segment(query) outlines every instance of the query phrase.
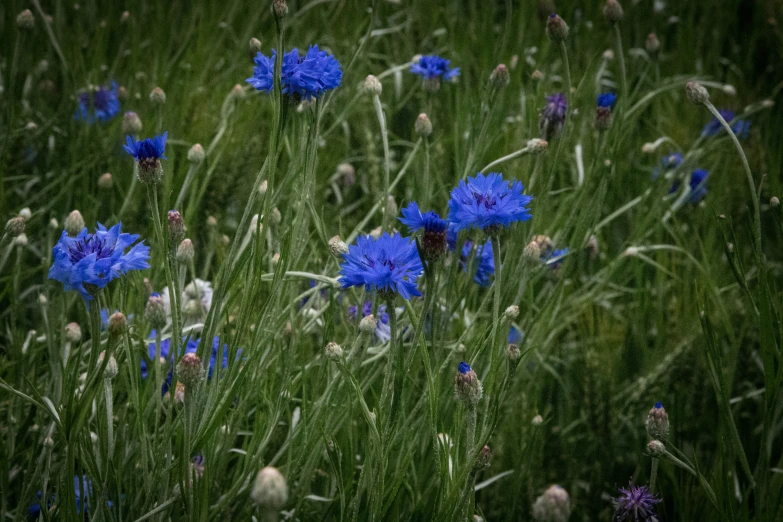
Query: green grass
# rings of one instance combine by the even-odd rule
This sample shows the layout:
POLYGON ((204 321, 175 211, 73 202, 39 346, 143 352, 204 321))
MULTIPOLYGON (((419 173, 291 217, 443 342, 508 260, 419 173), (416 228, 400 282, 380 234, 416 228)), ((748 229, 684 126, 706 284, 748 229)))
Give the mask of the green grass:
MULTIPOLYGON (((397 300, 403 346, 388 346, 361 335, 345 309, 378 296, 338 288, 339 261, 329 254, 328 239, 338 234, 345 240, 385 224, 375 205, 385 198, 384 145, 372 97, 361 88, 368 73, 381 78, 392 193, 400 209, 414 200, 445 215, 449 193, 459 180, 538 137, 538 114, 546 95, 563 90, 564 67, 560 50, 547 39, 536 2, 428 2, 292 1, 281 26, 286 49, 317 43, 341 61, 343 85, 318 101, 318 112, 290 105, 279 138, 280 96, 255 93, 243 81, 253 73, 246 42, 261 38, 264 54, 279 45, 275 19, 266 2, 97 2, 69 3, 8 0, 0 8, 0 218, 7 221, 29 206, 24 247, 3 238, 0 252, 0 516, 24 520, 39 491, 58 500, 41 519, 76 520, 73 476, 91 477, 91 520, 219 520, 236 519, 359 520, 466 520, 474 513, 488 520, 532 520, 531 505, 550 484, 560 484, 570 493, 573 520, 611 520, 617 486, 650 483, 652 464, 643 421, 654 402, 664 402, 672 426, 654 483, 660 520, 771 521, 783 518, 783 312, 781 308, 781 209, 768 203, 782 192, 783 138, 779 100, 783 80, 779 5, 730 1, 669 2, 664 12, 654 12, 652 2, 626 3, 620 28, 630 96, 618 99, 612 127, 601 136, 593 128, 595 96, 605 90, 621 91, 615 34, 601 14, 601 2, 557 2, 557 11, 571 27, 566 46, 573 87, 570 122, 542 155, 523 155, 493 168, 525 183, 534 218, 501 234, 502 278, 498 309, 517 304, 522 312, 513 324, 524 333, 518 366, 505 359, 505 341, 491 344, 496 290, 477 286, 451 253, 421 283, 425 299, 397 300), (114 79, 128 91, 121 110, 139 113, 145 138, 165 129, 170 133, 162 181, 156 189, 162 213, 173 206, 190 168, 197 169, 180 210, 196 250, 194 267, 171 272, 189 283, 194 272, 216 288, 211 311, 192 320, 229 347, 231 365, 217 377, 186 393, 184 407, 158 397, 154 378, 140 378, 150 326, 144 312, 149 290, 166 287, 166 243, 157 238, 145 187, 139 182, 129 197, 134 164, 124 151, 121 116, 107 124, 88 125, 72 120, 78 90, 114 79), (101 306, 127 315, 129 328, 120 335, 94 334, 83 299, 46 276, 66 216, 78 208, 88 227, 119 222, 152 246, 152 268, 112 283, 102 295, 101 306), (727 135, 699 138, 711 114, 686 100, 685 82, 704 81, 717 108, 730 108, 751 121, 751 135, 741 143, 760 197, 760 238, 741 156, 727 135), (685 180, 693 168, 709 169, 708 194, 701 204, 674 205, 670 179, 650 179, 664 154, 681 151, 686 163, 673 174, 685 180), (405 65, 420 53, 439 53, 461 68, 460 80, 428 95, 405 65), (461 360, 471 363, 484 385, 473 448, 467 445, 470 410, 454 397, 454 378, 461 360), (289 495, 280 513, 269 513, 251 501, 254 477, 263 466, 276 466, 287 480, 289 495), (539 233, 570 251, 557 270, 525 259, 524 247, 539 233), (95 360, 100 349, 114 352, 120 371, 108 389, 95 360), (498 63, 508 64, 512 81, 494 94, 487 79, 498 63), (344 188, 333 180, 339 163, 353 164, 357 182, 344 188), (427 112, 435 130, 427 140, 413 132, 420 112, 427 112), (15 16, 29 7, 37 18, 34 31, 18 30, 15 16), (339 342, 348 358, 333 363, 323 355, 327 342, 339 342), (261 234, 247 236, 251 215, 270 215, 276 207, 282 220, 260 218, 261 234), (195 142, 208 151, 204 163, 192 168, 186 154, 195 142), (643 50, 651 30, 663 43, 658 61, 643 50), (190 483, 190 460, 198 454, 205 458, 204 475, 190 483), (67 344, 65 324, 79 322, 83 341, 67 344), (478 452, 487 443, 492 464, 474 473, 478 452), (109 444, 106 393, 113 405, 113 452, 109 444), (158 85, 168 99, 159 109, 147 97, 158 85), (114 187, 98 188, 98 177, 109 171, 114 187), (390 374, 386 353, 403 357, 390 374), (641 148, 667 136, 653 154, 641 148), (269 181, 265 196, 256 191, 259 180, 269 181), (53 15, 47 29, 41 13, 53 15)), ((512 325, 501 316, 500 339, 512 325)))

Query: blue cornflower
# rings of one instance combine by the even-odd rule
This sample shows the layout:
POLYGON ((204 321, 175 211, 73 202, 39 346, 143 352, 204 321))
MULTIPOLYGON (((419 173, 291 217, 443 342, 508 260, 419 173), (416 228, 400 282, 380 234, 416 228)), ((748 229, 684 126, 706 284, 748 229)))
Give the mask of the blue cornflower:
POLYGON ((471 371, 471 368, 469 364, 465 362, 460 362, 459 366, 458 364, 458 369, 459 373, 464 375, 471 371))
POLYGON ((552 269, 558 268, 562 263, 563 258, 568 254, 568 248, 561 249, 553 249, 552 251, 545 254, 542 252, 541 260, 552 269))
POLYGON ((160 159, 166 159, 165 152, 165 148, 168 132, 166 132, 153 138, 147 138, 140 141, 136 140, 135 136, 126 136, 126 144, 124 147, 125 151, 137 161, 139 169, 138 176, 141 181, 150 184, 159 182, 162 172, 160 159))
POLYGON ((673 153, 663 157, 661 160, 661 167, 657 167, 653 169, 652 176, 653 181, 658 178, 660 174, 662 168, 665 170, 672 170, 678 167, 682 164, 683 160, 682 156, 678 151, 677 153, 673 153))
POLYGON ((659 503, 660 499, 650 492, 646 486, 636 486, 631 482, 628 489, 622 488, 618 488, 620 495, 612 501, 615 507, 614 522, 657 522, 658 518, 654 508, 655 504, 659 503))
POLYGON ((469 177, 467 181, 461 180, 456 188, 452 190, 449 202, 449 221, 455 224, 457 232, 464 229, 479 228, 490 234, 500 227, 507 227, 512 223, 518 221, 527 221, 532 217, 526 206, 533 200, 532 196, 523 194, 523 184, 515 180, 510 182, 503 179, 501 174, 493 172, 485 175, 479 172, 475 178, 469 177))
POLYGON ((449 68, 450 60, 448 60, 436 55, 424 55, 415 63, 411 65, 410 72, 417 75, 422 76, 425 81, 430 80, 438 80, 442 79, 448 81, 460 75, 460 68, 449 68))
MULTIPOLYGON (((491 240, 487 240, 484 245, 477 245, 474 260, 476 271, 474 277, 474 281, 481 286, 486 287, 490 285, 491 281, 491 276, 494 275, 494 261, 491 240)), ((474 247, 473 241, 467 240, 463 245, 460 254, 459 264, 466 273, 469 268, 468 264, 471 258, 471 253, 474 247)), ((452 251, 456 250, 458 233, 455 225, 450 222, 447 233, 447 239, 448 249, 452 251)))
MULTIPOLYGON (((389 341, 391 338, 391 333, 389 323, 389 315, 387 312, 386 305, 381 304, 378 307, 376 319, 376 326, 374 334, 380 341, 385 342, 389 341)), ((372 314, 372 302, 368 300, 362 306, 362 318, 372 314)), ((348 313, 352 320, 356 320, 358 315, 358 306, 354 305, 350 305, 348 308, 348 313)))
POLYGON ((398 219, 404 224, 408 226, 413 233, 423 229, 421 245, 422 255, 425 261, 434 261, 440 258, 446 250, 447 244, 447 222, 440 217, 437 213, 430 211, 422 214, 416 202, 411 202, 407 207, 402 210, 403 217, 398 219))
POLYGON ((512 344, 519 345, 524 338, 524 333, 514 326, 511 326, 510 329, 507 340, 508 344, 512 344))
MULTIPOLYGON (((696 169, 691 174, 689 181, 690 193, 688 199, 689 202, 695 204, 701 201, 707 194, 706 182, 709 172, 703 169, 696 169)), ((680 186, 680 180, 675 180, 669 191, 670 194, 676 192, 680 186)))
MULTIPOLYGON (((746 120, 738 120, 732 124, 731 123, 736 116, 733 110, 722 109, 718 111, 723 118, 729 123, 734 134, 740 139, 746 139, 749 133, 750 127, 750 122, 746 120)), ((702 131, 702 136, 714 136, 720 133, 723 129, 722 125, 716 117, 713 117, 711 121, 707 124, 705 126, 702 131)))
MULTIPOLYGON (((76 504, 76 509, 78 514, 88 514, 88 497, 93 494, 92 481, 85 476, 80 479, 78 476, 74 476, 74 489, 76 504)), ((32 518, 38 518, 41 511, 41 506, 39 502, 28 506, 28 515, 32 518)), ((53 494, 47 503, 47 506, 51 506, 57 498, 53 494)), ((111 501, 107 501, 107 506, 110 507, 113 505, 111 501)), ((40 491, 36 494, 40 500, 42 493, 40 491)))
POLYGON ((87 287, 105 288, 108 283, 132 270, 140 270, 149 268, 149 247, 142 242, 132 245, 140 236, 135 234, 121 233, 121 222, 107 230, 100 222, 94 234, 89 234, 86 227, 75 237, 71 237, 64 230, 60 239, 53 249, 53 264, 50 268, 48 277, 64 283, 64 291, 77 290, 87 302, 93 298, 87 287), (125 249, 134 245, 126 254, 125 249))
MULTIPOLYGON (((327 91, 335 89, 341 84, 342 74, 339 61, 333 57, 320 50, 317 45, 312 45, 304 55, 300 56, 298 49, 294 49, 285 54, 282 61, 281 83, 282 93, 299 100, 309 100, 313 98, 318 98, 327 91)), ((256 89, 261 91, 270 92, 274 86, 274 65, 277 51, 273 49, 271 58, 266 56, 259 52, 254 60, 256 64, 252 77, 245 80, 256 89)))
MULTIPOLYGON (((208 377, 211 378, 219 356, 221 357, 220 366, 223 370, 228 366, 228 344, 223 344, 222 354, 220 354, 220 340, 218 336, 214 336, 213 340, 208 373, 208 377)), ((171 353, 171 339, 163 339, 161 342, 161 358, 167 360, 172 366, 183 354, 175 354, 171 353)), ((186 341, 184 353, 196 353, 201 340, 191 338, 186 341)), ((156 355, 156 345, 154 341, 156 333, 153 329, 149 338, 154 340, 148 344, 148 353, 150 360, 154 360, 156 355)), ((148 370, 146 362, 143 358, 140 365, 142 378, 148 377, 148 370)), ((241 353, 241 348, 237 352, 237 360, 241 353)), ((187 340, 183 338, 183 342, 187 340)))
POLYGON ((616 94, 611 92, 607 92, 600 94, 597 98, 597 107, 612 108, 616 100, 616 94))
POLYGON ((549 141, 561 132, 565 123, 568 108, 567 101, 563 93, 556 93, 550 96, 545 96, 547 103, 539 112, 539 131, 542 138, 549 141))
POLYGON ((344 289, 353 286, 364 286, 367 291, 376 290, 388 295, 397 293, 405 299, 421 295, 415 281, 423 273, 423 266, 419 257, 415 243, 397 233, 392 236, 385 232, 377 240, 369 236, 358 237, 356 245, 350 245, 348 253, 344 254, 340 272, 340 281, 344 289))
POLYGON ((93 91, 87 91, 79 93, 77 97, 78 105, 73 115, 74 120, 90 123, 94 123, 95 121, 106 122, 114 118, 120 111, 120 103, 117 96, 117 84, 113 80, 110 87, 106 86, 100 86, 93 91))

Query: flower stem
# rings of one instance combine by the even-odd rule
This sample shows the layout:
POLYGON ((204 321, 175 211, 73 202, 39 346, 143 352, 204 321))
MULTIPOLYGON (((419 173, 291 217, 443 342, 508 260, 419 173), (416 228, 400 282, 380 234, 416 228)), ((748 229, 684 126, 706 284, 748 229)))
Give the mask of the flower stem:
POLYGON ((107 431, 107 445, 108 449, 107 456, 107 462, 111 461, 113 456, 114 448, 113 419, 113 402, 112 379, 108 378, 104 378, 104 393, 106 405, 107 431))
POLYGON ((493 260, 495 273, 494 290, 493 315, 491 349, 492 359, 494 359, 495 350, 497 349, 497 338, 500 321, 500 306, 502 286, 500 244, 498 234, 491 235, 491 241, 493 252, 493 260))
POLYGON ((88 368, 91 370, 95 368, 95 364, 101 345, 101 325, 100 302, 100 296, 96 294, 95 298, 88 305, 90 319, 91 339, 91 345, 90 360, 88 368))
POLYGON ((178 195, 175 203, 174 208, 179 209, 184 201, 185 196, 194 177, 198 167, 198 165, 190 164, 185 180, 178 195))
POLYGON ((430 161, 429 138, 424 136, 425 154, 424 177, 425 187, 424 208, 428 208, 431 200, 432 194, 432 181, 430 178, 430 161))
POLYGON ((468 406, 468 416, 466 428, 466 455, 469 461, 475 445, 475 436, 477 421, 477 408, 475 403, 470 402, 468 406))
POLYGON ((564 70, 566 82, 566 90, 565 95, 567 100, 566 119, 566 125, 568 120, 568 112, 570 112, 572 83, 571 81, 570 68, 567 50, 566 46, 564 41, 561 41, 559 48, 561 56, 564 66, 564 70))
POLYGON ((655 487, 656 483, 657 473, 659 463, 659 459, 656 457, 652 457, 651 472, 650 478, 649 487, 650 492, 654 492, 655 487))
POLYGON ((381 206, 383 213, 383 228, 387 229, 393 221, 387 212, 387 203, 390 192, 390 157, 388 135, 386 124, 386 120, 383 111, 382 105, 378 94, 373 94, 373 102, 376 114, 379 123, 383 145, 384 159, 384 191, 382 197, 381 206))
POLYGON ((617 55, 621 71, 621 85, 623 98, 619 104, 619 109, 627 105, 628 97, 627 74, 623 50, 622 37, 618 23, 613 23, 617 50, 617 55))

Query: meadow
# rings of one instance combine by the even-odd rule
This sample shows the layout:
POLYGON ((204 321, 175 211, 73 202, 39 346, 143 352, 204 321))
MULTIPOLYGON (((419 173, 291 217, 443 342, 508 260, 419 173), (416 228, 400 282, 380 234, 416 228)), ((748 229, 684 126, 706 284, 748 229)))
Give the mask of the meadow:
POLYGON ((783 248, 782 5, 771 1, 567 1, 155 0, 114 1, 5 0, 0 7, 0 281, 0 514, 2 520, 514 521, 778 521, 783 519, 783 248))

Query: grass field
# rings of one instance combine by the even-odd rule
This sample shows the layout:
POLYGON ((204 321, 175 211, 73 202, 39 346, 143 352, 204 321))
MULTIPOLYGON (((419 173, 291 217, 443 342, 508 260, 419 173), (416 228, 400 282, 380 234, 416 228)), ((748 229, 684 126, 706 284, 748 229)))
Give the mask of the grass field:
POLYGON ((5 1, 0 8, 0 217, 7 224, 0 240, 0 515, 3 520, 302 520, 769 521, 783 519, 783 255, 781 91, 783 84, 783 4, 771 1, 624 1, 622 17, 615 1, 288 1, 5 1), (414 201, 428 216, 421 231, 399 220, 414 201), (503 175, 489 192, 476 177, 479 172, 503 175), (166 133, 165 152, 151 142, 125 144, 166 133), (431 62, 429 55, 443 56, 457 72, 431 62), (98 231, 121 223, 126 237, 98 231), (301 59, 282 54, 298 47, 301 59), (312 44, 326 54, 306 54, 312 44))

